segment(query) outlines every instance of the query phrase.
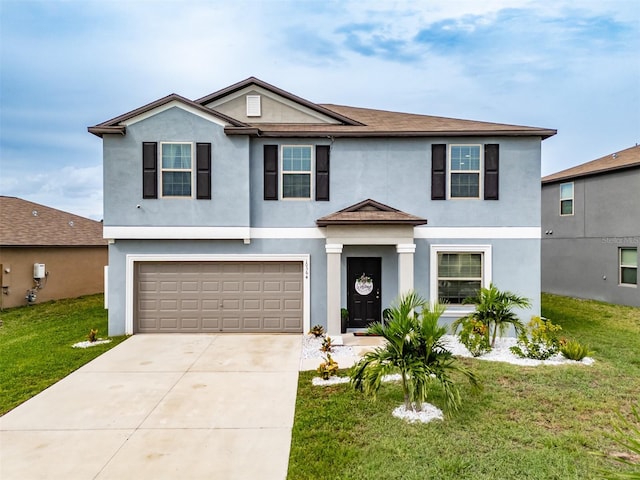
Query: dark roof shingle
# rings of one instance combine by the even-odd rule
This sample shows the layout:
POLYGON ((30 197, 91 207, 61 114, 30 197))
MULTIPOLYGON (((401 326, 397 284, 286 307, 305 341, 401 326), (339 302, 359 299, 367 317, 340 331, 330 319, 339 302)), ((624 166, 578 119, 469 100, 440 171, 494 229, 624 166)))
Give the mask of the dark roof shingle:
POLYGON ((14 197, 0 196, 0 246, 107 246, 107 241, 102 238, 102 223, 63 211, 14 197))
POLYGON ((640 166, 640 145, 636 145, 626 149, 597 159, 592 161, 581 164, 541 178, 543 184, 603 173, 617 170, 640 166))

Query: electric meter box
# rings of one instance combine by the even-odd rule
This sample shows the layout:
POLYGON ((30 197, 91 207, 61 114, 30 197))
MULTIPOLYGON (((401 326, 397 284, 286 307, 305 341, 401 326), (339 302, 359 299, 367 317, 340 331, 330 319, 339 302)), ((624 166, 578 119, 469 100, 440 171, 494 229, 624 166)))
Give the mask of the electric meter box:
POLYGON ((46 274, 45 269, 45 264, 37 263, 35 263, 33 267, 33 278, 36 279, 41 279, 45 278, 46 274))

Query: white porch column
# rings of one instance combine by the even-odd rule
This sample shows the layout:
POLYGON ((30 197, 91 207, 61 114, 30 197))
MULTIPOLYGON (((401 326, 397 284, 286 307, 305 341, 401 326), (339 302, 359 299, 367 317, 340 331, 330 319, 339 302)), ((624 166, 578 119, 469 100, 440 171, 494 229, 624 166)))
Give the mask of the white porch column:
POLYGON ((396 247, 398 255, 398 294, 403 295, 414 288, 414 256, 416 245, 412 243, 410 244, 397 244, 396 247))
POLYGON ((340 313, 341 305, 341 255, 344 244, 326 244, 325 248, 327 256, 327 335, 333 337, 341 335, 341 317, 340 313))

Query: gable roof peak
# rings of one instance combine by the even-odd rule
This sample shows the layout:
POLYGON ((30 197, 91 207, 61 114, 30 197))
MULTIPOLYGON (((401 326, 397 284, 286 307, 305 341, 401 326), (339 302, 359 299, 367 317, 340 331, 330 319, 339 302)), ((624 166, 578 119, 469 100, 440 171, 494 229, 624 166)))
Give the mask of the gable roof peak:
POLYGON ((427 224, 427 220, 407 213, 376 201, 372 199, 367 199, 331 214, 327 215, 316 220, 316 224, 322 227, 332 225, 359 225, 366 224, 389 225, 410 225, 414 226, 427 224))
POLYGON ((229 95, 253 85, 259 87, 272 93, 301 105, 317 112, 330 117, 346 125, 353 126, 363 126, 364 124, 340 113, 300 97, 264 81, 256 77, 251 76, 241 81, 210 94, 195 100, 195 103, 203 106, 229 95))

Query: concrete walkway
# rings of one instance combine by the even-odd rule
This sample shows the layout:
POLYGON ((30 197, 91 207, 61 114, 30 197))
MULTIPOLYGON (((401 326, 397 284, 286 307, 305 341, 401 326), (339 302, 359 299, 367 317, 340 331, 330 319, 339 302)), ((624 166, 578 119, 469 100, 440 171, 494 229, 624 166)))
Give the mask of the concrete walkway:
POLYGON ((243 479, 286 479, 292 431, 302 339, 302 335, 238 335, 174 334, 170 335, 135 335, 121 344, 0 418, 0 478, 6 480, 65 479, 243 479))

